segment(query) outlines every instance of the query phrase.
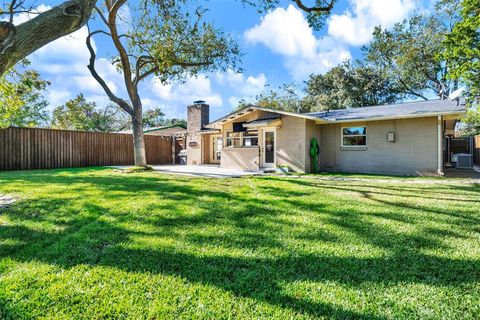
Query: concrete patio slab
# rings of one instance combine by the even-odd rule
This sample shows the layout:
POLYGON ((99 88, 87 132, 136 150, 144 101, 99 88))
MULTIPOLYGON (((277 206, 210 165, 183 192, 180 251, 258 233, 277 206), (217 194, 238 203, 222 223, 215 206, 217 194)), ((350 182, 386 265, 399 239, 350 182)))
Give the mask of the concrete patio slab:
MULTIPOLYGON (((247 171, 236 169, 228 169, 222 168, 218 165, 152 165, 151 167, 158 172, 180 175, 191 176, 214 178, 235 178, 245 176, 259 175, 264 174, 263 171, 247 171)), ((114 168, 121 169, 127 169, 133 166, 114 166, 114 168)))

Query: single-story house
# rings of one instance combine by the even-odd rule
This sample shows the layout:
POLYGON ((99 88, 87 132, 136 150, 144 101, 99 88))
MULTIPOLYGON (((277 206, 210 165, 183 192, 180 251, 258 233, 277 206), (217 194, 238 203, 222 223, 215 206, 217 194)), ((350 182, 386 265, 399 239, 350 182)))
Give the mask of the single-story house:
POLYGON ((218 164, 224 168, 234 168, 248 170, 256 170, 286 166, 295 172, 311 172, 312 168, 310 152, 311 139, 316 137, 320 148, 319 158, 320 170, 325 171, 413 175, 431 173, 442 174, 444 165, 445 138, 454 132, 457 121, 465 115, 465 105, 463 101, 441 100, 433 100, 389 105, 337 110, 303 114, 275 110, 251 105, 211 122, 209 118, 209 106, 202 101, 198 101, 187 108, 187 164, 218 164))

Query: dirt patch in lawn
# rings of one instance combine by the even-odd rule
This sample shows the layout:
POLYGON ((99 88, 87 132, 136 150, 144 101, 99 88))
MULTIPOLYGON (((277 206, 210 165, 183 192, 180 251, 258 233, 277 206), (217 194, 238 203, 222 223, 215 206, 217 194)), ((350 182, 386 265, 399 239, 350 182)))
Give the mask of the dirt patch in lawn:
POLYGON ((7 207, 14 203, 16 200, 17 199, 12 196, 7 195, 3 194, 0 194, 0 209, 6 208, 7 207))

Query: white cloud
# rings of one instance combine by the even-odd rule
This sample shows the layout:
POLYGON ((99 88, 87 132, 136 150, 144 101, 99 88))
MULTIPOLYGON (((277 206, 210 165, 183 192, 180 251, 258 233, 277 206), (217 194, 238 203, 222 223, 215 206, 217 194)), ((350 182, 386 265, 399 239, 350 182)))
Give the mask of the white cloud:
POLYGON ((157 97, 164 100, 170 104, 180 104, 184 107, 196 100, 205 100, 210 105, 214 107, 222 106, 223 102, 221 96, 217 93, 213 92, 210 79, 203 75, 198 76, 189 78, 185 83, 177 84, 163 84, 156 78, 152 78, 152 91, 157 97))
POLYGON ((255 44, 262 43, 274 52, 284 56, 284 64, 295 81, 299 81, 304 80, 310 73, 323 73, 327 71, 332 67, 342 62, 351 58, 350 52, 341 45, 338 41, 334 41, 331 37, 316 38, 303 13, 292 5, 289 5, 287 9, 282 8, 278 8, 272 11, 262 18, 260 23, 251 29, 247 30, 244 34, 247 43, 255 44))
POLYGON ((297 59, 293 58, 287 59, 286 58, 285 65, 291 71, 293 79, 300 81, 304 79, 309 75, 318 73, 322 74, 328 71, 337 65, 343 62, 352 58, 351 53, 347 50, 340 48, 334 48, 332 49, 318 52, 314 58, 310 59, 297 59))
POLYGON ((328 22, 328 32, 330 36, 343 41, 351 45, 357 46, 365 44, 371 40, 374 27, 380 25, 384 27, 388 27, 401 20, 407 17, 409 13, 415 9, 415 0, 350 0, 352 10, 347 10, 341 15, 336 14, 332 15, 328 22))
MULTIPOLYGON (((85 41, 88 35, 88 30, 85 26, 71 34, 58 39, 37 50, 35 54, 37 57, 41 58, 43 62, 51 62, 53 61, 57 64, 65 64, 66 67, 70 67, 65 62, 82 62, 86 69, 86 65, 90 56, 85 41)), ((94 50, 96 49, 95 42, 93 41, 94 50)))
POLYGON ((314 57, 316 50, 316 39, 302 13, 292 5, 289 5, 287 9, 279 8, 269 13, 261 19, 261 23, 250 29, 245 32, 245 37, 248 43, 262 43, 268 47, 274 52, 287 56, 291 56, 314 57))
MULTIPOLYGON (((128 4, 124 4, 126 5, 121 6, 117 15, 117 22, 119 29, 122 33, 124 33, 130 30, 132 25, 132 12, 130 7, 128 4)), ((108 13, 106 13, 106 16, 108 16, 108 13)))
POLYGON ((237 98, 236 96, 232 96, 228 98, 228 101, 230 105, 232 108, 236 108, 237 107, 239 102, 242 99, 237 98))
POLYGON ((47 92, 45 97, 49 102, 51 107, 53 108, 58 106, 64 104, 64 102, 70 98, 71 96, 70 92, 67 90, 61 90, 53 89, 49 88, 47 92))
MULTIPOLYGON (((27 21, 37 16, 37 14, 29 13, 22 13, 15 15, 13 18, 13 23, 14 25, 18 25, 27 21)), ((38 5, 33 11, 37 12, 39 13, 44 12, 52 8, 51 6, 43 4, 38 5)), ((2 15, 0 19, 0 21, 7 21, 9 17, 8 15, 2 15)))
POLYGON ((251 76, 245 77, 244 73, 237 73, 230 69, 223 73, 217 72, 215 76, 217 82, 221 85, 227 85, 236 92, 244 96, 253 96, 261 92, 264 88, 267 83, 267 78, 265 74, 261 73, 256 76, 251 76))
MULTIPOLYGON (((103 89, 93 77, 87 67, 89 62, 90 54, 86 46, 85 41, 88 34, 88 28, 84 27, 71 34, 56 40, 41 48, 29 57, 32 62, 32 68, 41 72, 42 76, 50 81, 54 90, 50 90, 47 98, 51 106, 54 107, 64 103, 68 99, 74 98, 77 94, 82 93, 89 99, 96 101, 98 106, 103 106, 110 103, 103 89)), ((115 68, 107 58, 97 58, 96 63, 96 70, 104 79, 112 91, 116 94, 121 94, 125 93, 122 76, 115 68)), ((95 50, 96 48, 95 42, 92 38, 92 44, 95 50)))
POLYGON ((349 0, 350 8, 341 14, 335 14, 327 21, 328 35, 316 38, 303 13, 292 5, 287 8, 278 8, 270 12, 262 18, 260 23, 244 33, 246 42, 252 44, 260 43, 266 46, 273 52, 283 56, 285 66, 295 81, 304 80, 310 73, 324 73, 336 65, 353 57, 346 46, 359 46, 367 43, 371 40, 374 27, 378 25, 389 27, 407 17, 416 7, 415 0, 349 0))
POLYGON ((256 76, 247 76, 242 73, 237 73, 230 69, 225 72, 218 72, 215 74, 215 78, 218 84, 224 87, 228 87, 233 95, 228 98, 228 103, 232 108, 236 108, 240 100, 243 99, 250 101, 257 95, 262 92, 267 84, 267 78, 264 73, 260 73, 256 76))

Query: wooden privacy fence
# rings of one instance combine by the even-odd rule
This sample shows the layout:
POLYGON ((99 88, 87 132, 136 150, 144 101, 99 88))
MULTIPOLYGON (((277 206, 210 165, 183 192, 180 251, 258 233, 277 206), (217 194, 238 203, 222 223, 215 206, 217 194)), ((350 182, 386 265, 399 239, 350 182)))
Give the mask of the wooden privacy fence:
MULTIPOLYGON (((44 169, 114 165, 134 165, 133 142, 132 134, 126 134, 91 132, 28 128, 9 128, 0 130, 0 170, 44 169)), ((147 164, 172 164, 172 139, 168 137, 145 135, 147 164)))

